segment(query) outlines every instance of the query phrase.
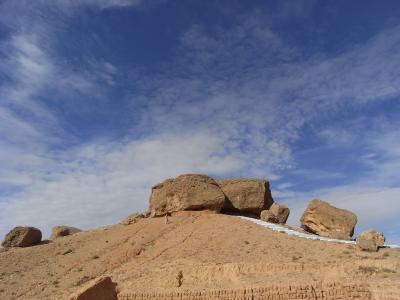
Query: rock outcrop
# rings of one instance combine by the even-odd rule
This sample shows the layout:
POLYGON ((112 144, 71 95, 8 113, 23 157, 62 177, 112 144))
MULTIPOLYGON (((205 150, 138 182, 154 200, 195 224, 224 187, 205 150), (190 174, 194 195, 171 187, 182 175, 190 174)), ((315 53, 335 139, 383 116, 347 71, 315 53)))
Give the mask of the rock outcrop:
POLYGON ((141 213, 134 213, 129 215, 123 220, 122 220, 121 224, 124 225, 129 225, 134 224, 140 219, 145 218, 145 215, 141 213))
POLYGON ((42 238, 42 234, 40 230, 36 228, 32 227, 15 227, 6 235, 1 245, 6 248, 15 247, 27 247, 39 244, 42 238))
POLYGON ((374 230, 369 230, 363 232, 357 237, 356 242, 357 245, 361 250, 374 252, 378 251, 379 248, 384 246, 385 240, 383 233, 378 232, 374 230))
POLYGON ((67 236, 81 232, 81 230, 77 228, 68 226, 56 226, 52 228, 52 232, 49 238, 50 240, 54 240, 58 238, 67 236))
POLYGON ((301 217, 301 227, 308 232, 322 236, 336 239, 351 240, 353 235, 355 226, 357 222, 357 218, 355 214, 347 210, 337 208, 324 201, 317 199, 311 201, 301 217))
MULTIPOLYGON (((285 285, 258 287, 227 289, 201 290, 176 291, 154 292, 140 292, 134 291, 121 293, 118 297, 119 300, 191 300, 218 299, 224 300, 233 299, 258 299, 291 300, 301 299, 302 300, 313 300, 317 299, 324 300, 355 299, 370 300, 375 298, 371 298, 370 288, 367 284, 348 282, 350 283, 330 282, 303 284, 302 285, 285 282, 285 285)), ((398 299, 396 298, 376 298, 378 299, 398 299)))
POLYGON ((208 176, 197 174, 186 174, 173 179, 168 179, 159 184, 153 186, 150 198, 150 206, 151 216, 160 216, 178 211, 193 210, 206 210, 218 212, 224 207, 225 195, 215 180, 208 176))
POLYGON ((111 278, 107 276, 104 276, 93 281, 87 284, 87 285, 70 297, 70 300, 117 300, 116 283, 112 282, 111 278))
POLYGON ((274 202, 270 190, 268 181, 259 179, 223 179, 221 180, 217 180, 217 182, 226 196, 226 200, 222 211, 247 214, 260 215, 261 211, 269 209, 273 202, 274 202))

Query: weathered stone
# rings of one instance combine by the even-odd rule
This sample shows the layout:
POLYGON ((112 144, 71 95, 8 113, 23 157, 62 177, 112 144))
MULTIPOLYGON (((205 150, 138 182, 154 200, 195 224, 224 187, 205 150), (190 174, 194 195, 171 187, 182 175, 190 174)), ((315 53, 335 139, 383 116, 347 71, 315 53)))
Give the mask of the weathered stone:
POLYGON ((279 223, 279 221, 277 217, 269 210, 263 210, 260 214, 260 219, 267 222, 274 223, 279 223))
POLYGON ((227 197, 224 205, 223 210, 227 212, 237 212, 247 214, 253 214, 259 216, 261 211, 269 209, 273 202, 274 202, 270 190, 268 181, 260 179, 223 179, 221 180, 217 180, 217 182, 226 196, 227 197))
POLYGON ((347 233, 340 231, 332 231, 330 232, 328 237, 333 239, 342 240, 350 240, 354 239, 347 234, 347 233))
POLYGON ((286 206, 275 202, 275 203, 272 204, 269 210, 270 210, 273 215, 277 218, 279 224, 286 224, 286 222, 289 216, 290 212, 289 208, 286 206))
POLYGON ((355 226, 357 222, 357 218, 355 214, 347 210, 337 208, 324 201, 317 199, 313 199, 309 204, 301 218, 301 227, 307 231, 321 236, 339 239, 351 240, 353 235, 355 226))
POLYGON ((15 227, 6 235, 1 245, 6 248, 15 247, 27 247, 39 244, 41 242, 42 234, 40 230, 36 228, 32 227, 15 227))
POLYGON ((155 185, 152 189, 150 200, 150 206, 151 216, 161 216, 173 212, 189 210, 207 210, 219 212, 223 207, 225 200, 225 196, 218 184, 209 176, 197 174, 186 174, 173 179, 168 179, 159 184, 155 185))
POLYGON ((76 293, 70 297, 70 300, 117 300, 116 283, 113 283, 110 277, 106 276, 94 280, 90 282, 76 293))
POLYGON ((220 212, 216 211, 207 210, 203 210, 197 211, 190 210, 186 211, 180 211, 174 212, 169 215, 173 216, 186 217, 191 217, 209 215, 217 214, 220 212))
POLYGON ((378 247, 375 241, 374 240, 364 239, 357 239, 357 245, 361 250, 371 252, 376 252, 378 251, 378 247))
POLYGON ((144 218, 145 218, 145 215, 140 213, 134 213, 129 215, 120 223, 123 225, 130 225, 136 223, 139 219, 144 218))
POLYGON ((363 231, 357 238, 356 241, 357 246, 361 249, 365 251, 370 251, 374 252, 378 251, 378 248, 383 247, 385 242, 385 238, 383 234, 374 230, 363 231))
POLYGON ((81 230, 77 228, 73 227, 65 226, 56 226, 52 228, 52 232, 50 237, 49 238, 50 240, 54 240, 58 238, 67 236, 72 235, 76 233, 81 232, 81 230))

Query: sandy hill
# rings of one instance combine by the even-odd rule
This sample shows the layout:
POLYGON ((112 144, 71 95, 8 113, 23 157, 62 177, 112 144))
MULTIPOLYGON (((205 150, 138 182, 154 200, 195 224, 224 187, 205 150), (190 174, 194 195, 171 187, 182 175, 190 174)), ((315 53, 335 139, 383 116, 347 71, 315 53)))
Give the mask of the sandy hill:
POLYGON ((167 225, 164 218, 144 218, 131 225, 114 225, 61 238, 50 243, 26 248, 12 248, 0 253, 0 300, 23 299, 69 299, 70 295, 101 275, 109 275, 118 285, 118 299, 315 299, 400 299, 400 249, 383 249, 374 253, 360 251, 353 245, 329 243, 323 241, 302 239, 271 230, 232 215, 191 213, 187 215, 170 217, 167 225))

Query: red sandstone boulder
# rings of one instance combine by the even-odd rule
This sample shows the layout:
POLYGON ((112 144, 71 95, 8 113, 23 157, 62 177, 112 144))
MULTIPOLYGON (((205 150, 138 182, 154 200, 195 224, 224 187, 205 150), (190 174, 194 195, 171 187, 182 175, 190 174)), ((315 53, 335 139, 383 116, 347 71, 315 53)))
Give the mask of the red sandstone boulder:
POLYGON ((269 181, 258 179, 223 179, 221 180, 217 180, 217 182, 226 196, 227 198, 224 205, 223 210, 227 212, 236 212, 248 214, 260 215, 261 211, 269 209, 273 202, 273 200, 269 186, 269 181))
POLYGON ((110 277, 106 276, 94 280, 90 282, 84 287, 70 297, 70 300, 117 300, 116 283, 113 283, 110 277))
POLYGON ((159 184, 153 186, 150 198, 150 206, 151 216, 161 216, 170 213, 181 211, 196 210, 206 210, 218 212, 222 209, 225 201, 225 196, 221 189, 214 179, 206 175, 194 174, 186 174, 173 179, 168 179, 159 184))
POLYGON ((15 227, 6 235, 2 243, 3 248, 18 247, 27 247, 39 244, 42 238, 42 234, 40 230, 36 228, 32 227, 15 227))
POLYGON ((324 201, 317 199, 313 199, 309 204, 301 218, 301 227, 308 232, 322 236, 336 239, 351 240, 353 235, 355 226, 357 222, 357 218, 355 214, 347 210, 337 208, 324 201))

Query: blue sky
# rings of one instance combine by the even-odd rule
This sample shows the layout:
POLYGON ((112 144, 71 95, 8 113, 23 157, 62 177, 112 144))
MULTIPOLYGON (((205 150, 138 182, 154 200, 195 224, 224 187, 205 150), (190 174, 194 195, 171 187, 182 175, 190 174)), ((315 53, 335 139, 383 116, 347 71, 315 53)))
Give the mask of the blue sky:
POLYGON ((256 1, 88 0, 56 0, 50 1, 2 0, 0 7, 0 236, 16 225, 35 225, 48 234, 51 226, 63 224, 89 228, 117 222, 131 211, 146 210, 151 185, 166 178, 189 172, 205 173, 217 177, 260 177, 269 179, 275 200, 289 205, 292 211, 289 224, 296 225, 308 201, 316 196, 357 213, 359 220, 357 231, 373 228, 384 232, 390 243, 400 243, 400 130, 400 4, 396 1, 256 1))

